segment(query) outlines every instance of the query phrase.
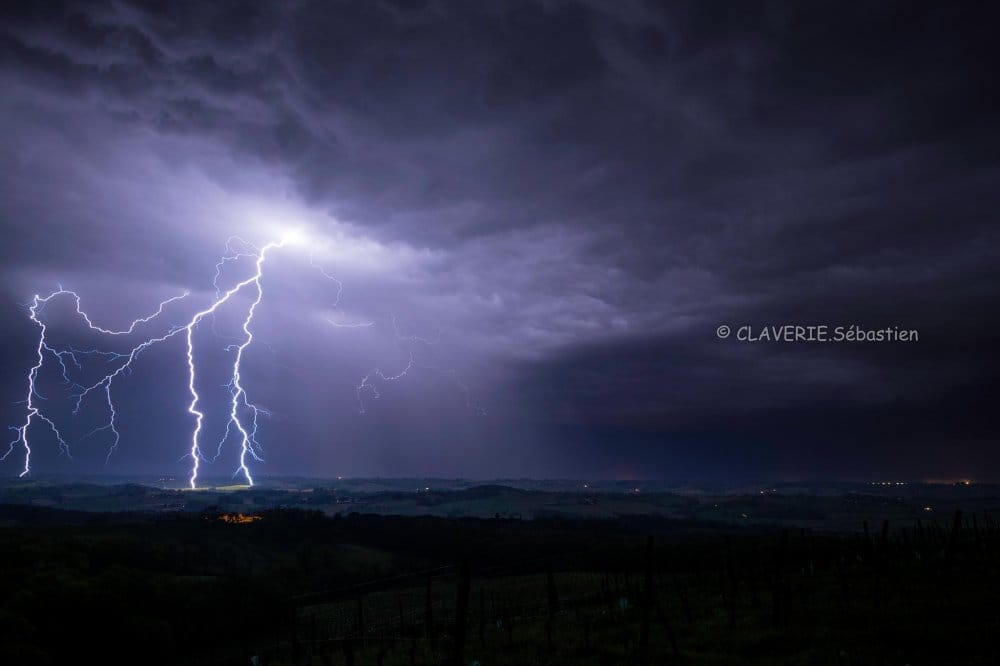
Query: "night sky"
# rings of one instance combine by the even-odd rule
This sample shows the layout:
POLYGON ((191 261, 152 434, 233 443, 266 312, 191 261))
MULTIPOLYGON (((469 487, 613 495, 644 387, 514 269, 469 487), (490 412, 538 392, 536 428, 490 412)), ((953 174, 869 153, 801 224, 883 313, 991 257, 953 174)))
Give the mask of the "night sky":
MULTIPOLYGON (((161 332, 212 302, 215 265, 233 233, 260 245, 295 229, 302 241, 270 256, 243 375, 250 397, 272 413, 259 427, 265 462, 253 464, 257 475, 656 478, 684 480, 998 478, 997 398, 1000 273, 1000 109, 996 18, 976 3, 393 2, 171 3, 167 9, 116 3, 3 3, 0 36, 2 175, 0 179, 0 416, 13 427, 23 422, 26 385, 38 334, 24 303, 61 285, 78 291, 95 323, 118 328, 186 289, 192 294, 147 330, 161 332), (918 342, 738 341, 736 330, 786 324, 915 329, 918 342), (400 371, 412 350, 419 366, 359 407, 355 386, 371 370, 400 371), (339 306, 336 286, 310 264, 310 258, 344 283, 339 306)), ((76 415, 51 357, 38 377, 43 411, 61 426, 74 454, 68 459, 43 424, 30 429, 34 472, 186 475, 189 431, 184 344, 176 337, 150 350, 113 387, 123 440, 106 465, 107 432, 81 438, 107 416, 99 395, 76 415)), ((196 331, 207 443, 212 454, 225 426, 226 374, 242 304, 196 331)), ((107 344, 88 334, 67 299, 45 309, 53 342, 67 345, 107 344)), ((233 440, 206 473, 227 477, 236 469, 233 440)), ((24 453, 15 446, 0 473, 19 473, 24 453)), ((92 362, 72 379, 96 377, 92 362)))

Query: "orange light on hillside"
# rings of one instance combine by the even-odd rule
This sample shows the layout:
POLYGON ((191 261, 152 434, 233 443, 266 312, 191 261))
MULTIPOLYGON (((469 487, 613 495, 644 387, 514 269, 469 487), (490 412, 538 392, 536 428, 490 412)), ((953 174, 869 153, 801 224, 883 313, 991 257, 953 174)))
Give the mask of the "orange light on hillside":
POLYGON ((230 524, 247 524, 262 520, 262 516, 258 515, 238 513, 225 513, 218 516, 217 520, 230 524))

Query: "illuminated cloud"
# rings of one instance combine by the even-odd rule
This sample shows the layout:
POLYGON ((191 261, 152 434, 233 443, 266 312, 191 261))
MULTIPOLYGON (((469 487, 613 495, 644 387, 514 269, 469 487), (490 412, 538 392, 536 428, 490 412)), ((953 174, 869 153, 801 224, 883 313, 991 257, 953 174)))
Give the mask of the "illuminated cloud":
MULTIPOLYGON (((244 368, 255 400, 274 414, 262 427, 283 456, 268 459, 266 473, 420 475, 601 475, 639 469, 643 475, 850 474, 897 464, 942 467, 986 455, 996 362, 985 350, 996 321, 998 232, 990 222, 1000 191, 991 158, 998 141, 989 24, 960 7, 929 10, 914 3, 849 7, 769 3, 717 12, 703 3, 401 3, 386 1, 333 6, 322 3, 188 3, 156 9, 126 2, 5 7, 0 35, 4 168, 0 191, 3 226, 0 355, 5 420, 16 426, 38 331, 21 304, 62 284, 79 292, 95 320, 119 327, 164 298, 190 290, 192 302, 210 303, 217 255, 231 234, 259 244, 294 233, 302 237, 273 263, 244 368), (921 344, 907 348, 737 346, 715 338, 717 325, 798 323, 901 325, 922 330, 921 344), (390 324, 395 316, 405 334, 441 338, 421 362, 457 371, 489 414, 481 419, 455 384, 430 372, 393 387, 361 418, 355 385, 376 367, 391 376, 408 365, 410 351, 390 324), (317 264, 342 283, 322 280, 317 264)), ((124 382, 119 429, 124 443, 115 454, 115 470, 184 473, 176 442, 186 440, 185 368, 165 346, 124 382)), ((64 461, 52 439, 38 453, 54 471, 103 470, 103 450, 87 439, 64 461)), ((225 368, 206 361, 202 394, 211 415, 230 404, 225 368)), ((70 441, 99 425, 82 417, 64 427, 70 441)), ((206 417, 207 442, 223 435, 227 420, 206 417)), ((239 331, 239 314, 222 313, 219 326, 239 331)), ((64 318, 53 335, 79 334, 64 318)))

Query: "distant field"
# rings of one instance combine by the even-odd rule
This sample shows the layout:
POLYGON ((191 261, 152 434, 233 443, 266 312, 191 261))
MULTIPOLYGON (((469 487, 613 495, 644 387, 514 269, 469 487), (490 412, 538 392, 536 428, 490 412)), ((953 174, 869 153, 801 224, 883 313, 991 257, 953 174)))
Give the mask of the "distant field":
POLYGON ((250 511, 277 508, 297 508, 320 511, 328 515, 358 513, 385 515, 530 519, 553 517, 602 520, 647 516, 692 522, 722 523, 731 525, 801 527, 830 531, 854 531, 865 519, 873 524, 883 521, 946 520, 958 507, 970 512, 1000 510, 1000 486, 959 483, 890 485, 856 484, 762 484, 729 488, 707 488, 651 482, 509 481, 511 485, 495 484, 481 485, 459 480, 346 480, 319 482, 315 480, 271 479, 255 487, 222 483, 191 491, 184 487, 126 484, 35 482, 10 481, 0 486, 0 503, 23 504, 80 511, 198 512, 210 508, 228 511, 250 511))

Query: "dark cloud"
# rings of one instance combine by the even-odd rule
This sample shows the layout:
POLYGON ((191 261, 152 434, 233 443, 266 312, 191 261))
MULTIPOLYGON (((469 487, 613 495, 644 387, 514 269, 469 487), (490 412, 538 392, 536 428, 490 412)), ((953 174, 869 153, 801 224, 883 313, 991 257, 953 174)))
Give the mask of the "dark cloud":
MULTIPOLYGON (((110 318, 184 288, 205 290, 221 240, 237 232, 263 240, 275 219, 301 219, 335 248, 328 259, 345 283, 346 314, 382 321, 370 342, 329 339, 330 331, 275 329, 274 348, 322 351, 330 366, 291 354, 288 376, 258 357, 273 381, 298 379, 270 433, 290 451, 269 472, 350 469, 352 473, 561 474, 785 475, 967 472, 994 439, 987 413, 998 365, 992 350, 1000 245, 993 218, 1000 202, 995 154, 1000 144, 992 13, 987 5, 893 2, 873 4, 520 2, 476 4, 427 1, 316 3, 16 3, 5 7, 0 39, 0 77, 4 84, 3 268, 9 303, 69 277, 110 318), (444 332, 436 361, 473 386, 491 417, 467 422, 461 393, 445 380, 417 379, 360 426, 351 408, 353 382, 375 364, 402 360, 386 325, 393 313, 414 332, 444 332), (922 338, 912 345, 746 344, 715 339, 715 327, 787 323, 914 328, 922 338), (337 418, 336 443, 328 446, 331 412, 337 418)), ((3 342, 4 395, 18 400, 33 331, 8 304, 3 342)), ((284 264, 290 293, 272 314, 287 321, 330 302, 328 287, 284 264)), ((183 436, 183 415, 162 419, 183 436)))

